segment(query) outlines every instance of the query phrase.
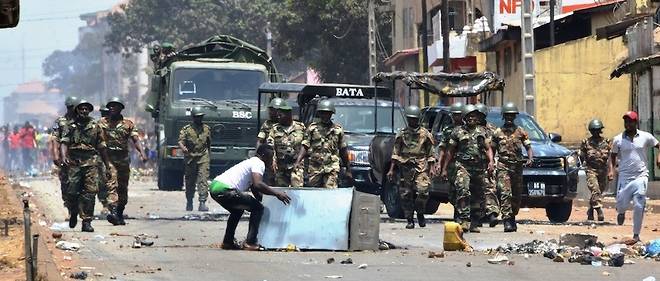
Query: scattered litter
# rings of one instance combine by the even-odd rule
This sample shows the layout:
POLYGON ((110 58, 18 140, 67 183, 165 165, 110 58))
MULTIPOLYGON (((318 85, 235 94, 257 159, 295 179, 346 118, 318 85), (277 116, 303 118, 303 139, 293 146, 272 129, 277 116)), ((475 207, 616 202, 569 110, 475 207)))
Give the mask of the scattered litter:
POLYGON ((344 277, 341 275, 327 275, 329 276, 325 276, 324 278, 331 279, 340 279, 344 277))
POLYGON ((488 250, 487 252, 497 252, 507 254, 513 253, 514 254, 543 254, 549 251, 553 250, 557 250, 559 247, 556 241, 552 240, 546 241, 534 240, 528 243, 518 244, 507 244, 503 246, 500 246, 495 249, 488 250))
POLYGON ((645 278, 641 281, 656 281, 656 278, 653 276, 649 276, 645 278))
POLYGON ((650 241, 646 247, 646 254, 652 257, 658 256, 660 253, 660 239, 657 239, 650 241))
POLYGON ((160 219, 160 216, 152 214, 148 214, 148 218, 153 220, 160 219))
POLYGON ((496 255, 496 256, 490 259, 488 259, 488 263, 493 264, 500 264, 505 263, 509 261, 508 257, 504 255, 496 255))
POLYGON ((83 266, 79 267, 80 270, 89 271, 95 270, 97 268, 93 267, 90 267, 83 266))
POLYGON ((54 223, 50 226, 50 230, 57 231, 61 231, 67 229, 68 229, 68 223, 64 222, 60 223, 54 223))
POLYGON ((627 249, 627 246, 624 244, 616 243, 618 244, 612 244, 603 249, 611 254, 615 254, 622 253, 622 249, 627 249))
POLYGON ((102 241, 106 239, 105 238, 103 235, 95 235, 94 238, 94 240, 98 241, 102 241))
POLYGON ((51 234, 54 239, 58 239, 62 238, 62 233, 60 232, 54 232, 51 234))
POLYGON ((515 265, 515 262, 511 260, 507 262, 507 265, 511 266, 515 265))
POLYGON ((612 274, 606 271, 603 271, 602 274, 604 276, 609 276, 612 274))
POLYGON ((333 258, 328 258, 326 262, 328 263, 326 264, 331 264, 335 262, 335 259, 333 258))
POLYGON ((581 233, 569 233, 567 234, 562 234, 560 237, 560 241, 559 245, 563 246, 576 247, 584 248, 595 245, 597 241, 598 237, 594 235, 581 233))
POLYGON ((472 263, 471 262, 467 262, 466 265, 466 267, 471 267, 472 265, 472 263))
POLYGON ((47 225, 46 221, 42 220, 39 220, 38 224, 43 227, 47 226, 47 225))
POLYGON ((297 247, 296 245, 292 244, 288 244, 286 248, 285 249, 286 252, 293 252, 300 251, 297 247))
POLYGON ((79 280, 83 280, 87 279, 88 275, 87 272, 83 271, 78 272, 72 273, 71 273, 69 277, 70 278, 79 280))
POLYGON ((68 256, 63 256, 63 260, 71 261, 72 259, 72 257, 68 256))
POLYGON ((55 246, 59 249, 61 250, 74 251, 78 251, 80 248, 81 247, 79 243, 70 242, 66 241, 58 241, 55 246))
POLYGON ((368 264, 360 264, 358 267, 358 269, 366 269, 368 266, 368 264))
POLYGON ((99 272, 98 272, 93 274, 95 275, 93 276, 100 277, 104 276, 104 274, 99 272))
POLYGON ((140 248, 143 246, 149 247, 153 245, 154 243, 153 241, 147 240, 147 235, 145 234, 142 234, 134 236, 135 240, 132 247, 135 248, 140 248))
POLYGON ((347 258, 347 259, 341 261, 340 264, 353 264, 353 260, 351 258, 347 258))
POLYGON ((595 267, 601 267, 602 265, 602 261, 595 260, 591 262, 591 265, 595 267))
POLYGON ((621 267, 624 265, 625 261, 625 255, 620 253, 612 256, 610 261, 610 265, 616 267, 621 267))
POLYGON ((444 251, 436 252, 433 251, 429 251, 427 257, 430 258, 444 258, 445 256, 444 251))
POLYGON ((626 259, 624 262, 624 264, 634 264, 636 263, 632 260, 626 259))
POLYGON ((525 259, 529 259, 530 255, 527 253, 525 253, 524 256, 525 259))
POLYGON ((387 250, 396 249, 396 246, 393 244, 383 240, 379 240, 379 250, 387 250))
POLYGON ((558 255, 552 260, 555 262, 563 262, 561 263, 565 262, 565 258, 563 256, 559 255, 558 255))

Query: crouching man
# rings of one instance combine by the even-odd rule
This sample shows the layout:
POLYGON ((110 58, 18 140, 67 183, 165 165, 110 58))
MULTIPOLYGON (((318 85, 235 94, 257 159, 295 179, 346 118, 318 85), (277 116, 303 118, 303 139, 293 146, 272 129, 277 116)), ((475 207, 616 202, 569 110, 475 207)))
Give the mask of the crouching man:
POLYGON ((257 238, 258 230, 264 207, 261 202, 248 192, 248 188, 257 193, 275 196, 287 206, 291 200, 286 193, 273 189, 262 181, 263 175, 265 171, 265 167, 270 167, 273 160, 273 148, 265 143, 257 147, 256 156, 243 161, 237 164, 215 178, 212 183, 210 189, 211 197, 224 208, 230 212, 224 237, 221 249, 234 250, 242 249, 249 250, 258 250, 261 248, 257 242, 257 238), (244 211, 250 212, 249 226, 246 240, 240 246, 236 241, 234 237, 236 228, 244 211))

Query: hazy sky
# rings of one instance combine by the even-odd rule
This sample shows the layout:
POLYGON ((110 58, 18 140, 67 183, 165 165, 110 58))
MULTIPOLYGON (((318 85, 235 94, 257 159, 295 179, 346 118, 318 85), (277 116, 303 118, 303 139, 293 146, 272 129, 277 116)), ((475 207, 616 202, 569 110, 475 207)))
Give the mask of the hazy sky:
POLYGON ((44 59, 55 50, 72 50, 78 44, 78 28, 85 25, 84 21, 79 19, 80 14, 110 9, 119 0, 20 0, 21 12, 19 25, 12 29, 0 29, 0 70, 0 97, 8 95, 20 82, 44 79, 41 66, 44 59))

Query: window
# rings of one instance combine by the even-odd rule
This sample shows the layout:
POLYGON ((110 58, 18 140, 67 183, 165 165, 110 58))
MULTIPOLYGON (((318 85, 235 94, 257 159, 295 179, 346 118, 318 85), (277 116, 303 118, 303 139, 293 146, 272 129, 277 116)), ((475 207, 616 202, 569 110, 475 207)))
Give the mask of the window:
POLYGON ((266 80, 266 76, 262 71, 219 69, 189 68, 179 68, 173 73, 174 81, 172 85, 173 97, 177 100, 182 100, 200 98, 213 101, 224 100, 255 100, 258 87, 266 80))

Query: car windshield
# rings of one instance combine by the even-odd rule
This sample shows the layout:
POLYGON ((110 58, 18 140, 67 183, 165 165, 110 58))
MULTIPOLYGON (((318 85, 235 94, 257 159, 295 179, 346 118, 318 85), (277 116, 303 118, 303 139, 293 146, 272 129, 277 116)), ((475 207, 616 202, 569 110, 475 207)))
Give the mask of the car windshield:
MULTIPOLYGON (((342 106, 337 106, 335 115, 333 116, 333 120, 343 126, 345 132, 350 133, 374 133, 374 131, 383 132, 392 132, 392 108, 389 106, 379 106, 377 112, 377 130, 374 130, 374 107, 342 106)), ((394 132, 405 127, 405 120, 402 111, 400 107, 394 107, 394 132)))
MULTIPOLYGON (((523 129, 528 133, 530 140, 535 141, 545 141, 546 137, 544 132, 534 120, 529 116, 525 114, 518 114, 517 118, 515 119, 514 123, 523 129)), ((504 122, 502 116, 500 112, 491 112, 487 117, 488 121, 494 125, 498 127, 502 126, 504 122)))
POLYGON ((172 86, 173 95, 176 100, 197 99, 204 99, 212 101, 225 100, 254 100, 259 87, 265 80, 265 75, 262 71, 252 70, 209 69, 199 68, 189 68, 187 69, 177 69, 174 73, 174 82, 172 86))

